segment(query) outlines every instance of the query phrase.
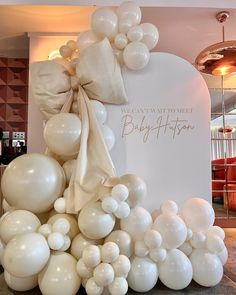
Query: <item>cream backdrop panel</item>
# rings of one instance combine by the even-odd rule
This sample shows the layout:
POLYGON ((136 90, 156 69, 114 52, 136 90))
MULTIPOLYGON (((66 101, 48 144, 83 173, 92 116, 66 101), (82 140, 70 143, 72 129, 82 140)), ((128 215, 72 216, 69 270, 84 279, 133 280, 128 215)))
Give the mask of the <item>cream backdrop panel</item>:
POLYGON ((129 101, 128 105, 116 106, 107 106, 108 112, 108 119, 107 124, 114 130, 116 137, 116 143, 111 153, 118 174, 133 173, 142 177, 147 184, 148 194, 142 205, 151 211, 160 205, 163 200, 172 199, 176 201, 181 205, 185 199, 195 196, 201 197, 211 202, 210 159, 210 98, 207 86, 201 75, 191 64, 179 57, 166 53, 152 53, 150 63, 144 70, 135 72, 124 69, 123 74, 129 101))

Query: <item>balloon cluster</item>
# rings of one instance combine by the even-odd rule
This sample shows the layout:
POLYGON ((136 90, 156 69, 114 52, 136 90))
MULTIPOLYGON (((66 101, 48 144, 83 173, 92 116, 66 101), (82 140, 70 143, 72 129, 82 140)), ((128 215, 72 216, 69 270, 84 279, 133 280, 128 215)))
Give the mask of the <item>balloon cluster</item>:
POLYGON ((82 53, 85 49, 93 44, 98 42, 105 38, 108 38, 111 44, 114 53, 118 61, 121 65, 125 64, 130 70, 139 70, 143 68, 147 65, 150 58, 150 52, 157 44, 159 37, 158 29, 152 23, 146 23, 140 24, 141 20, 141 8, 134 2, 128 1, 123 3, 115 10, 107 8, 101 8, 96 10, 91 17, 91 31, 88 31, 80 33, 76 42, 73 40, 69 40, 66 45, 61 46, 59 52, 64 59, 71 60, 73 65, 77 62, 79 57, 79 53, 82 53))

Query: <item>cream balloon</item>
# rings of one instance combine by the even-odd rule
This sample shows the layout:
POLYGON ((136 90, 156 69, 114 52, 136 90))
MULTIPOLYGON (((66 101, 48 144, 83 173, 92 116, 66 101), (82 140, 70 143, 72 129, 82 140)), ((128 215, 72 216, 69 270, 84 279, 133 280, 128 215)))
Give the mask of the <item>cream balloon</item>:
POLYGON ((38 213, 45 212, 51 209, 55 200, 60 196, 61 196, 65 186, 65 176, 63 170, 56 160, 42 154, 25 154, 15 159, 8 165, 3 174, 1 182, 2 192, 8 203, 18 209, 23 209, 28 210, 34 213, 38 213))
POLYGON ((136 25, 136 26, 131 27, 128 32, 127 35, 128 39, 132 42, 136 42, 141 41, 141 40, 143 37, 143 30, 141 26, 140 25, 136 25))
POLYGON ((66 179, 67 184, 69 184, 70 179, 74 170, 75 170, 77 161, 74 159, 70 160, 69 160, 64 163, 62 167, 65 173, 66 179))
POLYGON ((128 44, 128 40, 125 34, 121 33, 120 33, 116 35, 114 41, 114 45, 115 43, 116 48, 121 50, 124 49, 127 45, 128 44))
POLYGON ((144 257, 148 255, 149 251, 148 247, 147 246, 144 242, 143 240, 139 240, 135 242, 134 248, 134 252, 136 256, 140 257, 144 257))
POLYGON ((188 256, 192 253, 193 249, 190 243, 188 242, 186 242, 182 244, 178 249, 183 252, 186 256, 188 256))
POLYGON ((116 200, 114 198, 110 197, 105 197, 102 201, 102 209, 107 213, 112 213, 116 212, 118 208, 118 204, 116 200))
POLYGON ((121 230, 115 230, 105 239, 105 243, 106 242, 110 241, 115 243, 118 245, 120 252, 120 254, 130 257, 133 253, 133 242, 130 235, 126 232, 121 230))
POLYGON ((150 249, 159 248, 161 246, 162 242, 162 238, 160 234, 160 233, 154 230, 150 230, 146 232, 144 236, 144 241, 148 248, 150 249))
POLYGON ((131 266, 129 258, 123 255, 119 255, 119 256, 112 264, 113 270, 114 268, 115 277, 124 277, 126 278, 130 270, 131 266))
POLYGON ((65 235, 64 238, 64 242, 63 246, 58 250, 61 251, 66 251, 70 248, 71 242, 71 238, 70 240, 69 236, 65 235))
POLYGON ((100 239, 105 237, 111 232, 114 227, 115 223, 115 219, 113 215, 105 212, 102 208, 101 203, 102 202, 91 202, 93 203, 88 203, 81 211, 79 215, 78 221, 79 227, 82 233, 87 237, 91 239, 100 239))
POLYGON ((57 213, 65 213, 66 211, 66 198, 62 197, 63 198, 58 198, 54 203, 54 208, 57 213))
POLYGON ((152 228, 159 232, 162 238, 162 247, 169 249, 177 248, 178 247, 185 242, 187 235, 187 229, 185 224, 181 218, 174 214, 161 214, 161 215, 157 217, 152 228))
POLYGON ((11 212, 4 218, 0 224, 0 236, 2 241, 7 244, 12 238, 18 235, 26 233, 35 232, 37 231, 41 224, 37 216, 30 212, 25 210, 16 210, 11 212))
POLYGON ((197 249, 204 248, 206 243, 206 237, 204 233, 200 232, 194 232, 191 239, 190 238, 190 242, 191 246, 197 249))
POLYGON ((52 232, 52 226, 48 224, 43 224, 43 225, 39 227, 38 232, 38 233, 42 234, 46 239, 52 232))
POLYGON ((212 287, 217 285, 221 280, 223 276, 223 267, 220 258, 216 255, 207 251, 208 250, 202 249, 195 249, 190 256, 190 260, 192 264, 193 270, 193 280, 199 284, 200 285, 207 287, 212 287))
POLYGON ((70 229, 70 225, 69 221, 65 218, 60 218, 58 219, 53 223, 52 227, 52 231, 54 232, 58 232, 64 235, 68 234, 68 233, 70 229))
POLYGON ((125 185, 121 184, 119 184, 115 185, 112 189, 112 190, 111 194, 113 198, 120 202, 125 201, 126 201, 129 195, 129 191, 127 187, 125 185))
POLYGON ((56 154, 69 156, 78 153, 80 145, 81 122, 78 116, 74 114, 70 113, 60 113, 51 117, 47 122, 44 129, 44 133, 43 133, 46 144, 50 150, 56 154))
POLYGON ((178 205, 176 204, 177 203, 171 200, 167 200, 162 203, 160 208, 162 213, 164 213, 177 214, 178 212, 178 205))
POLYGON ((214 234, 208 234, 206 240, 206 247, 209 251, 214 253, 217 254, 221 252, 224 248, 225 246, 223 241, 218 235, 214 234))
POLYGON ((103 287, 98 286, 95 281, 94 278, 90 278, 86 283, 85 289, 87 294, 90 295, 99 295, 103 294, 103 287))
POLYGON ((145 293, 152 289, 155 286, 158 279, 158 271, 157 266, 153 261, 148 258, 144 258, 134 257, 131 261, 131 267, 130 271, 128 275, 128 283, 130 288, 137 292, 145 293))
POLYGON ((122 19, 127 19, 131 21, 132 26, 135 25, 139 24, 141 20, 141 10, 140 8, 135 2, 131 1, 127 1, 125 2, 124 2, 118 7, 116 12, 120 21, 124 20, 122 19))
POLYGON ((106 122, 107 118, 107 111, 105 107, 100 101, 94 100, 90 100, 90 103, 97 119, 100 124, 104 124, 106 122))
POLYGON ((49 235, 47 239, 49 247, 53 250, 58 250, 63 247, 64 243, 64 236, 60 233, 58 232, 54 232, 50 234, 49 235))
POLYGON ((38 233, 28 233, 17 236, 8 242, 4 251, 3 260, 2 262, 5 270, 14 276, 19 277, 28 277, 34 275, 38 273, 43 269, 47 262, 49 258, 50 254, 50 250, 47 243, 46 239, 42 235, 38 233))
POLYGON ((82 258, 81 257, 77 263, 76 268, 78 274, 82 279, 86 278, 87 279, 91 278, 93 275, 93 268, 91 268, 87 266, 82 258))
POLYGON ((115 137, 114 133, 112 129, 106 125, 103 125, 102 124, 101 129, 103 136, 105 142, 107 147, 108 151, 112 150, 113 146, 114 148, 115 142, 115 137))
POLYGON ((159 264, 158 267, 159 273, 159 277, 162 283, 169 288, 175 290, 180 290, 186 288, 190 283, 192 279, 193 275, 193 271, 191 263, 187 256, 184 253, 177 249, 173 249, 167 252, 167 256, 164 262, 159 264))
POLYGON ((187 226, 195 232, 202 231, 206 231, 211 228, 213 224, 215 219, 215 215, 214 211, 212 207, 206 200, 199 198, 191 198, 184 203, 182 210, 182 214, 185 222, 187 226))
POLYGON ((205 232, 206 235, 211 234, 215 234, 221 238, 223 241, 225 238, 225 234, 224 229, 218 226, 213 226, 209 228, 208 231, 205 232))
POLYGON ((135 206, 137 207, 132 208, 128 217, 123 219, 121 219, 120 224, 121 229, 129 233, 133 240, 140 240, 143 236, 147 230, 151 229, 152 223, 152 219, 150 213, 145 209, 141 207, 135 206))
POLYGON ((110 9, 105 8, 101 8, 96 10, 95 11, 91 17, 91 27, 93 32, 98 36, 103 38, 106 37, 110 38, 110 39, 115 37, 115 36, 118 31, 118 18, 116 14, 110 9))
POLYGON ((125 48, 123 53, 124 63, 127 67, 128 68, 132 70, 140 70, 144 68, 148 63, 150 58, 150 54, 148 49, 146 45, 144 43, 140 42, 130 42, 125 48))
POLYGON ((150 23, 144 23, 140 25, 143 31, 143 38, 141 39, 141 43, 142 42, 146 45, 149 50, 151 50, 157 45, 159 38, 159 33, 157 27, 150 23))
POLYGON ((119 32, 125 34, 127 34, 130 29, 132 28, 133 24, 132 25, 132 20, 128 19, 129 18, 124 18, 125 19, 121 19, 119 22, 119 32))
POLYGON ((109 291, 111 295, 125 295, 127 293, 128 289, 128 284, 125 278, 123 277, 116 277, 112 283, 108 286, 109 291))
POLYGON ((8 286, 9 287, 14 290, 20 292, 22 292, 30 290, 34 288, 38 285, 38 276, 36 275, 22 278, 16 277, 12 275, 5 270, 4 273, 4 278, 8 286))
POLYGON ((128 203, 123 201, 119 203, 118 206, 118 207, 114 214, 115 214, 116 217, 120 219, 123 219, 128 217, 130 213, 130 208, 128 204, 126 204, 128 203))
POLYGON ((99 247, 95 245, 88 245, 84 250, 82 254, 82 257, 83 261, 87 267, 92 268, 96 267, 101 261, 101 253, 99 247))
POLYGON ((161 263, 164 262, 167 256, 167 252, 166 249, 162 248, 154 248, 156 249, 151 249, 149 252, 149 256, 153 261, 157 263, 161 263))
POLYGON ((53 252, 45 268, 39 273, 38 280, 40 291, 45 295, 65 295, 63 294, 71 295, 75 295, 78 291, 80 287, 81 280, 76 271, 76 266, 77 262, 73 256, 67 253, 63 252, 53 252))
POLYGON ((86 31, 81 33, 80 33, 77 39, 77 46, 78 50, 80 53, 84 51, 87 48, 93 44, 94 44, 100 41, 102 39, 95 35, 93 31, 86 31))
POLYGON ((135 205, 139 205, 144 199, 147 193, 147 188, 145 183, 141 178, 136 175, 132 174, 126 174, 122 176, 121 176, 120 180, 121 184, 123 184, 127 187, 129 192, 129 196, 127 200, 127 202, 131 208, 137 206, 135 205))
POLYGON ((119 248, 116 243, 112 242, 107 242, 102 246, 101 251, 101 257, 103 262, 108 263, 113 263, 119 256, 119 248))
POLYGON ((94 270, 94 279, 97 285, 101 287, 104 287, 109 285, 113 282, 114 278, 114 271, 111 265, 107 263, 100 263, 94 270))

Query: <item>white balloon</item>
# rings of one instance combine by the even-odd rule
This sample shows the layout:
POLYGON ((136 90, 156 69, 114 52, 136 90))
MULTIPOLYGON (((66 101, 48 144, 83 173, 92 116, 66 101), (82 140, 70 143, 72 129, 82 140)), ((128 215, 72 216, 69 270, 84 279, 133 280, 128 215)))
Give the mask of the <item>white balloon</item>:
POLYGON ((49 258, 50 254, 50 250, 47 243, 46 239, 42 235, 38 233, 28 233, 17 236, 8 242, 4 251, 2 263, 7 272, 17 277, 28 277, 34 275, 38 273, 43 269, 47 262, 49 258))
POLYGON ((191 263, 187 256, 184 253, 177 249, 173 249, 167 252, 167 256, 164 262, 159 264, 158 267, 159 273, 159 277, 162 283, 169 288, 175 290, 180 290, 186 288, 190 283, 192 279, 193 275, 193 271, 191 263))
POLYGON ((221 280, 223 276, 223 267, 221 262, 218 256, 212 253, 211 253, 204 249, 195 249, 190 256, 190 260, 192 264, 193 270, 193 279, 199 284, 206 287, 211 287, 217 285, 221 280))
POLYGON ((105 125, 103 125, 102 124, 101 129, 103 136, 105 142, 108 150, 109 151, 114 147, 115 143, 115 136, 113 130, 109 127, 105 125))
POLYGON ((161 214, 161 215, 157 217, 152 228, 158 231, 162 237, 162 246, 167 249, 171 249, 176 248, 183 244, 186 239, 187 233, 187 229, 185 225, 185 224, 181 218, 174 214, 161 214))
POLYGON ((192 253, 193 249, 189 242, 186 242, 182 244, 178 249, 183 252, 186 256, 188 256, 192 253))
POLYGON ((63 252, 55 252, 51 254, 51 256, 46 267, 39 273, 38 280, 40 291, 45 295, 56 295, 60 294, 75 295, 78 291, 80 287, 81 280, 76 271, 76 266, 77 262, 73 256, 67 253, 63 252))
POLYGON ((86 31, 81 33, 80 33, 77 39, 77 46, 78 50, 80 53, 93 44, 94 44, 100 41, 102 39, 95 35, 93 31, 86 31))
POLYGON ((187 235, 186 240, 189 241, 193 236, 193 231, 191 229, 187 228, 187 235))
POLYGON ((87 237, 91 239, 100 239, 105 237, 111 232, 114 227, 115 223, 115 219, 114 216, 103 211, 101 204, 101 202, 91 202, 93 203, 88 203, 81 211, 78 219, 79 227, 82 233, 87 237))
POLYGON ((160 208, 163 214, 164 213, 177 214, 178 212, 178 205, 176 204, 177 203, 171 200, 167 200, 162 203, 160 208))
POLYGON ((221 252, 224 248, 225 246, 223 241, 218 235, 214 234, 208 234, 206 240, 206 247, 209 251, 214 253, 217 254, 221 252))
POLYGON ((89 239, 81 234, 78 234, 73 240, 71 246, 70 252, 77 260, 82 257, 83 252, 85 248, 89 245, 98 245, 102 243, 102 240, 93 240, 89 239))
POLYGON ((69 156, 78 153, 80 145, 81 125, 81 121, 77 115, 70 113, 58 113, 50 118, 47 122, 44 129, 44 133, 43 133, 46 144, 50 150, 56 154, 69 156))
POLYGON ((135 206, 137 207, 132 208, 128 217, 123 219, 121 219, 120 224, 121 229, 129 233, 133 240, 139 240, 142 238, 146 231, 150 229, 152 225, 152 219, 150 213, 145 209, 141 207, 135 206))
POLYGON ((149 253, 150 258, 155 262, 158 263, 164 262, 167 256, 167 252, 166 249, 162 248, 154 248, 156 249, 151 249, 149 253))
POLYGON ((76 269, 79 276, 84 279, 84 278, 88 279, 92 277, 93 275, 93 268, 88 267, 84 262, 82 258, 81 257, 77 263, 76 268, 76 269))
POLYGON ((119 23, 119 32, 125 34, 127 34, 129 30, 133 27, 132 20, 131 20, 127 18, 120 20, 119 23))
POLYGON ((120 202, 122 201, 126 201, 129 195, 129 191, 127 187, 125 185, 121 184, 119 184, 115 185, 112 189, 112 192, 111 193, 112 197, 116 199, 116 200, 120 202))
POLYGON ((75 41, 73 40, 68 40, 66 44, 69 48, 70 47, 71 50, 74 51, 77 49, 77 45, 75 41))
POLYGON ((129 216, 130 212, 130 208, 128 204, 125 202, 123 201, 119 203, 118 208, 115 212, 116 213, 114 213, 117 218, 122 219, 127 218, 129 216))
POLYGON ((162 242, 162 238, 159 232, 158 232, 154 230, 149 230, 145 233, 144 237, 144 241, 148 248, 150 249, 159 248, 161 246, 162 242))
POLYGON ((63 246, 58 250, 61 251, 66 251, 70 248, 71 242, 71 238, 70 240, 69 236, 65 235, 64 238, 64 242, 63 246))
POLYGON ((101 255, 99 247, 95 245, 88 245, 84 250, 82 256, 83 261, 87 267, 88 267, 92 268, 97 266, 101 261, 101 255))
POLYGON ((4 278, 8 286, 9 287, 14 290, 17 291, 22 292, 30 290, 34 288, 38 285, 38 276, 36 275, 22 278, 16 277, 12 275, 5 270, 4 273, 4 278))
POLYGON ((121 277, 116 277, 112 283, 110 284, 108 288, 111 294, 112 295, 125 295, 127 293, 128 289, 128 284, 125 278, 121 277))
POLYGON ((58 250, 63 247, 64 243, 64 237, 61 233, 57 232, 52 232, 54 233, 49 234, 48 238, 46 239, 48 239, 48 243, 49 247, 53 250, 58 250))
POLYGON ((103 38, 106 37, 110 38, 114 38, 116 34, 118 31, 118 18, 116 14, 110 9, 105 8, 102 8, 95 10, 91 17, 91 27, 94 33, 99 36, 103 38))
POLYGON ((107 263, 100 263, 94 270, 94 279, 97 285, 101 287, 104 287, 110 285, 114 279, 114 271, 111 265, 107 263))
POLYGON ((131 21, 132 25, 132 26, 140 23, 141 19, 141 10, 140 8, 135 2, 131 1, 125 1, 127 2, 123 2, 117 9, 117 13, 119 20, 120 21, 124 19, 128 19, 131 21))
POLYGON ((139 205, 144 199, 147 193, 147 188, 145 183, 141 178, 136 175, 132 174, 128 174, 121 176, 120 181, 123 184, 127 187, 129 192, 129 196, 127 200, 127 202, 131 208, 137 206, 135 205, 139 205))
POLYGON ((224 247, 224 248, 221 252, 217 253, 217 255, 221 261, 222 265, 225 265, 228 259, 228 251, 226 247, 224 247))
POLYGON ((147 46, 149 50, 151 50, 157 45, 159 38, 159 33, 157 27, 150 23, 144 23, 140 25, 143 31, 143 37, 141 41, 142 42, 147 46))
POLYGON ((109 213, 113 213, 118 209, 118 205, 117 201, 113 198, 108 196, 109 197, 105 197, 102 201, 102 208, 105 212, 109 213))
POLYGON ((119 256, 112 264, 112 268, 113 266, 114 272, 116 277, 124 277, 126 278, 130 270, 131 266, 129 258, 123 255, 119 255, 119 256))
POLYGON ((149 250, 145 243, 143 242, 145 241, 139 240, 135 242, 134 248, 134 252, 136 256, 140 257, 144 257, 148 255, 149 251, 149 250))
POLYGON ((75 169, 77 161, 74 159, 70 160, 69 160, 64 163, 62 167, 65 173, 66 179, 67 184, 69 184, 69 182, 73 172, 75 169))
POLYGON ((144 43, 140 42, 130 42, 125 48, 123 54, 124 62, 127 67, 132 70, 140 70, 144 68, 148 63, 150 58, 150 54, 148 49, 147 47, 144 43))
POLYGON ((192 246, 193 247, 197 249, 204 248, 206 243, 206 237, 204 233, 200 232, 194 232, 192 238, 190 239, 190 243, 192 246))
POLYGON ((140 25, 136 25, 136 26, 131 27, 128 32, 127 35, 128 39, 132 42, 137 42, 142 40, 143 36, 143 30, 141 26, 140 25))
POLYGON ((72 51, 73 50, 69 47, 70 46, 64 45, 60 47, 59 51, 61 55, 63 58, 67 58, 71 57, 72 51))
POLYGON ((211 234, 215 234, 221 238, 223 241, 225 238, 225 234, 224 229, 218 226, 214 226, 210 227, 206 233, 206 235, 211 234))
POLYGON ((100 101, 96 100, 90 100, 90 103, 97 119, 100 124, 104 124, 106 122, 107 118, 107 111, 104 105, 100 101))
POLYGON ((105 239, 105 243, 106 242, 110 241, 115 243, 118 245, 120 252, 120 254, 130 257, 133 253, 133 243, 131 237, 127 232, 120 230, 115 230, 105 239))
POLYGON ((98 286, 95 281, 94 278, 89 278, 87 282, 85 287, 86 291, 87 294, 90 295, 101 295, 103 292, 103 287, 98 286))
POLYGON ((115 43, 116 48, 121 50, 125 48, 127 46, 128 42, 128 40, 125 34, 121 33, 120 33, 118 34, 117 34, 114 40, 114 45, 115 43))
POLYGON ((111 263, 113 263, 119 256, 119 247, 113 242, 107 242, 102 246, 101 250, 102 262, 111 263))
POLYGON ((53 223, 52 227, 52 231, 54 232, 58 232, 64 235, 68 234, 68 233, 70 229, 70 225, 69 221, 65 218, 60 218, 58 219, 53 223))
POLYGON ((141 293, 147 292, 153 288, 156 284, 158 277, 158 271, 157 266, 153 261, 148 258, 144 258, 134 257, 131 261, 131 269, 128 275, 128 283, 130 288, 137 292, 143 292, 141 293))
POLYGON ((52 232, 52 226, 49 224, 43 224, 43 225, 39 227, 38 232, 38 233, 42 234, 46 239, 52 232))
POLYGON ((3 174, 1 184, 2 188, 2 192, 7 201, 13 206, 18 209, 23 209, 28 210, 34 213, 38 213, 45 212, 51 209, 55 200, 60 197, 64 189, 65 183, 65 178, 63 170, 57 161, 49 157, 42 154, 25 154, 15 159, 8 165, 3 174))
POLYGON ((206 200, 199 198, 193 198, 188 200, 187 200, 184 205, 182 210, 182 214, 186 224, 190 229, 196 232, 201 231, 207 231, 213 224, 215 219, 215 215, 214 211, 212 207, 206 200))
POLYGON ((57 213, 65 213, 66 211, 66 200, 63 196, 63 198, 58 198, 54 203, 54 208, 57 213))
POLYGON ((36 232, 38 228, 39 228, 41 224, 37 216, 30 212, 25 210, 15 210, 6 215, 5 217, 0 224, 0 236, 2 241, 7 244, 13 237, 21 234, 33 232, 36 232))

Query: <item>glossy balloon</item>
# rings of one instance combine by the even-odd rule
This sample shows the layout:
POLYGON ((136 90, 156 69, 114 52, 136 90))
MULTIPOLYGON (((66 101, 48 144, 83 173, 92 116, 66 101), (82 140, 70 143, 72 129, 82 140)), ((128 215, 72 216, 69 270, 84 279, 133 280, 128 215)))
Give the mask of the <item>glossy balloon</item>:
POLYGON ((159 248, 161 246, 162 242, 162 238, 160 234, 160 233, 154 230, 150 230, 146 232, 144 236, 144 241, 148 248, 150 249, 159 248))
POLYGON ((183 252, 186 256, 188 256, 192 253, 193 249, 190 243, 188 242, 186 242, 182 244, 178 249, 183 252))
POLYGON ((113 282, 114 278, 114 271, 111 265, 107 263, 100 263, 94 270, 94 279, 97 285, 101 287, 104 287, 109 285, 113 282))
POLYGON ((58 198, 54 203, 54 208, 57 213, 65 213, 66 211, 66 198, 62 197, 60 198, 58 198))
POLYGON ((213 226, 209 228, 207 232, 205 232, 206 235, 211 234, 215 234, 221 238, 223 241, 225 238, 225 234, 224 229, 218 226, 213 226))
POLYGON ((150 54, 148 49, 146 45, 144 43, 140 42, 130 42, 125 48, 123 53, 124 63, 129 69, 134 70, 140 70, 144 68, 148 63, 150 58, 150 54))
POLYGON ((92 268, 96 267, 101 261, 101 253, 99 247, 95 245, 88 245, 84 250, 82 254, 82 257, 83 261, 87 267, 92 268))
POLYGON ((64 235, 68 234, 68 233, 70 229, 70 225, 69 221, 65 218, 61 218, 57 219, 53 224, 52 227, 52 231, 54 232, 58 232, 63 234, 64 235))
POLYGON ((191 246, 197 249, 204 248, 206 243, 206 237, 204 233, 202 232, 194 232, 191 239, 190 238, 190 242, 191 246))
POLYGON ((113 270, 114 268, 115 276, 118 277, 124 277, 126 278, 130 270, 131 266, 129 258, 123 255, 119 255, 119 256, 112 264, 113 270))
POLYGON ((132 42, 136 42, 141 41, 141 40, 143 37, 143 30, 141 26, 140 25, 136 25, 136 26, 131 27, 128 32, 127 35, 128 39, 132 42))
POLYGON ((139 24, 141 20, 141 10, 140 8, 135 2, 131 1, 127 1, 125 2, 124 2, 118 7, 116 12, 120 21, 124 20, 122 19, 127 19, 131 21, 132 26, 135 25, 139 24))
POLYGON ((13 290, 20 292, 22 292, 30 290, 34 288, 38 285, 38 276, 36 275, 22 278, 16 277, 12 275, 5 270, 4 273, 4 278, 8 286, 9 287, 13 290))
POLYGON ((128 289, 128 284, 125 278, 121 277, 116 277, 113 282, 109 285, 108 289, 109 289, 111 295, 125 295, 127 293, 128 289))
POLYGON ((63 170, 56 160, 42 154, 25 154, 15 159, 8 165, 3 174, 1 184, 2 192, 8 203, 18 209, 23 209, 28 210, 34 213, 38 213, 45 212, 51 209, 55 200, 62 195, 65 185, 65 176, 63 170))
POLYGON ((217 254, 221 252, 224 248, 225 246, 223 241, 218 235, 214 234, 208 234, 206 240, 206 247, 209 251, 214 253, 217 254))
POLYGON ((115 243, 118 245, 120 252, 120 254, 130 257, 133 253, 133 243, 131 237, 127 232, 120 230, 115 230, 105 239, 105 243, 106 242, 110 241, 115 243))
POLYGON ((116 48, 121 50, 124 49, 127 45, 128 44, 128 40, 125 34, 121 33, 120 33, 116 35, 114 41, 114 45, 115 43, 116 48))
POLYGON ((118 207, 118 203, 114 198, 107 196, 109 197, 105 197, 102 201, 102 209, 107 213, 115 213, 113 212, 117 211, 118 207))
POLYGON ((136 256, 140 257, 144 257, 148 255, 149 251, 148 247, 147 246, 144 242, 143 240, 139 240, 135 242, 134 247, 134 252, 136 256))
POLYGON ((167 256, 167 252, 166 249, 162 248, 154 248, 156 249, 152 249, 149 251, 149 255, 152 260, 157 263, 161 263, 164 262, 167 256))
POLYGON ((64 237, 61 233, 57 232, 52 232, 54 233, 49 234, 48 239, 47 237, 49 247, 53 250, 58 250, 63 247, 64 243, 64 237))
POLYGON ((146 45, 149 50, 151 50, 157 45, 159 38, 159 33, 157 27, 150 23, 144 23, 140 25, 143 31, 143 38, 141 39, 141 43, 142 42, 146 45))
POLYGON ((105 125, 103 125, 102 124, 101 129, 103 136, 105 142, 107 147, 108 151, 112 150, 113 146, 114 148, 115 142, 115 136, 113 130, 109 127, 105 125))
POLYGON ((86 283, 85 287, 86 291, 87 294, 90 295, 99 295, 103 294, 103 287, 98 286, 95 281, 94 278, 90 278, 86 283))
POLYGON ((127 187, 124 185, 122 184, 118 184, 116 185, 112 188, 112 192, 111 193, 112 197, 116 199, 117 201, 122 202, 122 201, 126 201, 129 195, 129 191, 127 187))
POLYGON ((93 275, 93 268, 91 268, 87 266, 82 258, 80 258, 78 262, 77 261, 76 269, 79 276, 84 279, 84 278, 88 279, 92 277, 93 275))
POLYGON ((112 242, 106 242, 101 248, 101 253, 102 261, 108 263, 113 263, 119 256, 119 248, 116 243, 112 242))
POLYGON ((127 218, 129 216, 130 212, 130 208, 128 204, 126 203, 128 202, 123 201, 119 203, 118 208, 115 212, 116 213, 114 213, 117 218, 122 219, 127 218))
POLYGON ((90 103, 97 119, 100 124, 104 124, 106 122, 107 118, 107 111, 105 107, 100 101, 94 100, 90 100, 90 103))

